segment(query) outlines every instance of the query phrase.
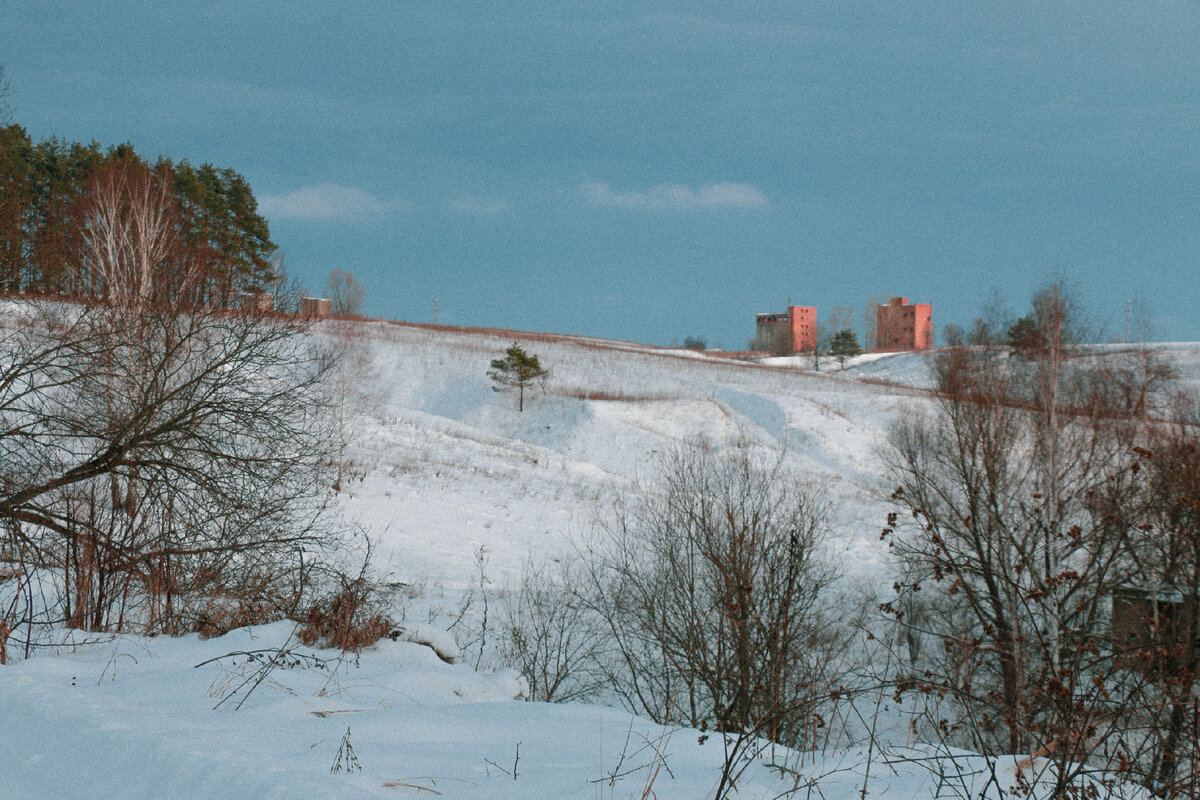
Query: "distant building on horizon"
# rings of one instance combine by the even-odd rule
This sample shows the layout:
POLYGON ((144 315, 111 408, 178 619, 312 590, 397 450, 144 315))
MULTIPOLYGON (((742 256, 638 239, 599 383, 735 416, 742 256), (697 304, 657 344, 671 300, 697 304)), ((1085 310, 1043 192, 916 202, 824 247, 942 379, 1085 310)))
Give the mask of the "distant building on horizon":
POLYGON ((756 318, 756 333, 753 346, 755 350, 767 351, 783 354, 789 354, 799 352, 810 352, 816 349, 817 333, 816 307, 789 306, 786 312, 758 314, 756 318))
POLYGON ((877 307, 876 349, 884 351, 895 350, 923 350, 931 348, 933 343, 932 308, 930 303, 919 303, 909 304, 907 297, 892 297, 887 305, 882 305, 877 307))
POLYGON ((331 300, 326 298, 304 297, 301 301, 301 315, 306 318, 313 319, 323 319, 331 316, 331 300))

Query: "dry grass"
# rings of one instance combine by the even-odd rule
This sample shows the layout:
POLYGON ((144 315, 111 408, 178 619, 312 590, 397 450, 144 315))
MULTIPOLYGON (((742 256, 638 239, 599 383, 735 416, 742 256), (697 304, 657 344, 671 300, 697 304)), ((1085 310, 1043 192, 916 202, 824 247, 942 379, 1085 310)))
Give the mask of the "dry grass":
POLYGON ((643 403, 668 401, 684 399, 680 397, 664 394, 633 394, 600 390, 572 389, 549 389, 546 394, 575 398, 581 400, 633 403, 643 403))
POLYGON ((385 605, 380 586, 362 577, 351 579, 342 575, 340 588, 330 594, 316 599, 303 614, 302 623, 297 635, 301 642, 309 646, 320 645, 336 647, 342 650, 357 652, 387 636, 394 624, 383 612, 385 605))

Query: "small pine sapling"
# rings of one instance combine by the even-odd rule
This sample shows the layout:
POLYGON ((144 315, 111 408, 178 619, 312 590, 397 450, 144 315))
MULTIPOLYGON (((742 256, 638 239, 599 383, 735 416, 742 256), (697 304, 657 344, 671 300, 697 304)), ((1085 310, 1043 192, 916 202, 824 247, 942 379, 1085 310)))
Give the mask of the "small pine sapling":
POLYGON ((523 412, 525 388, 534 381, 542 379, 549 375, 549 370, 542 367, 536 354, 530 356, 515 341, 506 351, 506 358, 491 360, 491 369, 487 374, 497 385, 492 388, 496 391, 517 388, 519 398, 519 411, 523 412))

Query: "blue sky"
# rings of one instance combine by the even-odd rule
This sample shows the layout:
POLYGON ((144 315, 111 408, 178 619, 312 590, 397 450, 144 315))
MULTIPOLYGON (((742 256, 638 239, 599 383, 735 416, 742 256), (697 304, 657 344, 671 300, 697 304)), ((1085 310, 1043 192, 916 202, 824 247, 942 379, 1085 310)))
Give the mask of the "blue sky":
POLYGON ((754 314, 795 304, 852 307, 859 322, 868 297, 897 294, 934 305, 935 326, 970 323, 995 286, 1020 310, 1033 290, 1057 274, 1073 280, 1107 336, 1121 335, 1129 299, 1146 309, 1153 339, 1200 341, 1200 2, 756 2, 750 12, 725 2, 277 2, 10 2, 0 23, 0 57, 12 86, 13 119, 35 136, 134 144, 139 153, 234 167, 251 182, 292 275, 319 290, 331 268, 350 269, 366 287, 369 314, 429 323, 437 297, 442 323, 578 333, 666 344, 693 335, 735 350, 752 338, 754 314))

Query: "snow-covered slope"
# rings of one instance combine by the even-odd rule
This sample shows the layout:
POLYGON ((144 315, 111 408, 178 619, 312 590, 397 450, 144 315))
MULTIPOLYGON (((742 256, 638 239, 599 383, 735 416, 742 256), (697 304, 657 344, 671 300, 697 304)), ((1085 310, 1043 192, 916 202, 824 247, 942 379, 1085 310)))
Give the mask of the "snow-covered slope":
MULTIPOLYGON (((355 406, 366 411, 356 419, 348 456, 358 479, 346 483, 346 510, 381 540, 381 554, 401 579, 455 585, 471 579, 476 552, 485 547, 496 581, 511 580, 526 555, 563 553, 601 510, 610 492, 654 471, 658 455, 677 444, 704 441, 719 445, 742 437, 780 454, 800 479, 825 488, 838 507, 833 544, 851 570, 877 575, 882 552, 875 544, 886 514, 882 498, 888 489, 877 454, 892 421, 901 411, 929 402, 925 391, 861 382, 850 362, 845 372, 815 373, 789 365, 755 365, 696 353, 559 337, 519 340, 552 374, 519 414, 514 397, 494 391, 486 373, 491 359, 501 357, 512 336, 375 324, 357 327, 346 348, 366 379, 355 383, 355 406)), ((917 386, 926 381, 922 356, 895 356, 904 363, 895 370, 917 386)), ((330 322, 324 333, 337 339, 340 324, 330 322)))
MULTIPOLYGON (((514 334, 431 329, 417 326, 326 322, 314 334, 345 351, 349 472, 341 493, 345 512, 378 541, 377 560, 406 591, 399 612, 420 623, 444 620, 460 607, 464 593, 485 587, 498 594, 516 582, 524 559, 569 555, 616 491, 653 472, 658 455, 680 443, 750 441, 781 456, 798 478, 823 488, 838 506, 829 548, 848 574, 842 589, 867 596, 891 584, 893 572, 877 536, 889 509, 880 452, 892 421, 929 404, 927 355, 857 356, 841 372, 827 359, 818 375, 801 363, 746 364, 711 355, 618 343, 532 335, 515 337, 553 373, 519 414, 513 396, 493 391, 486 370, 514 339, 514 334)), ((648 782, 657 798, 711 796, 721 760, 720 743, 691 730, 663 728, 614 709, 513 702, 523 687, 517 676, 445 663, 420 644, 385 640, 357 658, 300 648, 266 674, 260 660, 293 643, 291 625, 275 624, 214 639, 119 636, 84 645, 75 642, 1 668, 0 797, 406 797, 641 798, 648 782), (361 770, 330 772, 335 763, 346 766, 346 736, 361 770)), ((800 786, 797 797, 858 798, 869 769, 871 797, 933 797, 940 787, 928 766, 966 776, 960 789, 971 796, 988 771, 965 755, 930 750, 870 752, 851 747, 802 762, 781 754, 796 775, 756 763, 743 780, 739 797, 772 798, 800 786)), ((1190 381, 1200 375, 1200 347, 1185 345, 1166 351, 1190 381)), ((997 774, 1005 787, 1012 782, 1013 763, 1002 763, 997 774)))

